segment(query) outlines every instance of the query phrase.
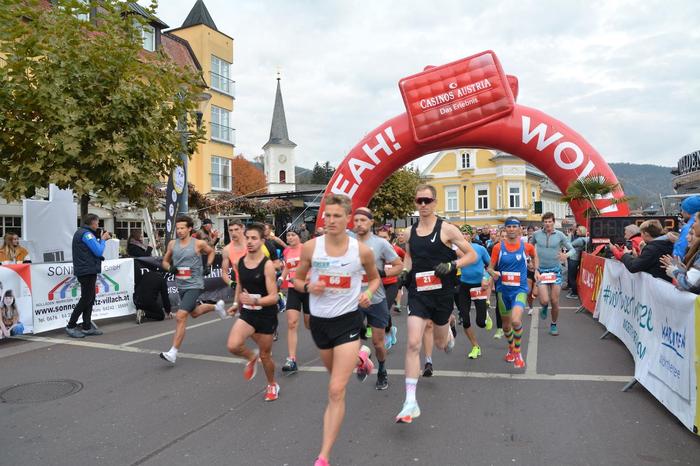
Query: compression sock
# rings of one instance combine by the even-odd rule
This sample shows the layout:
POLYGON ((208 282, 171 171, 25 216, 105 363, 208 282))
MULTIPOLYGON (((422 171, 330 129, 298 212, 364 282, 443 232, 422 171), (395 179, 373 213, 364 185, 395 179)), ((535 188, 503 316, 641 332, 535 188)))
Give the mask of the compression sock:
POLYGON ((408 378, 408 376, 405 380, 406 394, 406 403, 416 403, 416 391, 418 378, 408 378))
POLYGON ((504 334, 506 337, 510 348, 512 348, 514 341, 514 334, 513 329, 512 327, 505 331, 504 330, 504 334))
POLYGON ((523 329, 522 324, 518 324, 517 327, 514 323, 513 327, 514 341, 514 350, 515 354, 520 353, 521 347, 521 342, 523 331, 523 329))
POLYGON ((378 371, 381 372, 385 371, 385 361, 379 361, 378 359, 378 371))

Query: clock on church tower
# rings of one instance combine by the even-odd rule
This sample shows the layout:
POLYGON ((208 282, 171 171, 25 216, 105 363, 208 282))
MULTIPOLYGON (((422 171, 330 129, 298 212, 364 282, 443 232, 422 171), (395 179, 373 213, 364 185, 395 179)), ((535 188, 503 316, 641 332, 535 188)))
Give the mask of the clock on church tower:
POLYGON ((278 157, 279 162, 282 164, 286 163, 287 159, 287 156, 284 154, 280 154, 278 157))

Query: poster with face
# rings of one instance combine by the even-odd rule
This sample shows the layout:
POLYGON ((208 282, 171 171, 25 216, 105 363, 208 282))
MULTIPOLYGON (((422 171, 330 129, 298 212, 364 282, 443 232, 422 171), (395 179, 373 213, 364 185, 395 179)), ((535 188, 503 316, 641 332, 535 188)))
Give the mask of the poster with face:
POLYGON ((15 309, 19 312, 19 317, 23 327, 23 333, 33 333, 33 323, 30 264, 10 264, 0 266, 0 312, 5 317, 9 317, 11 312, 15 309))

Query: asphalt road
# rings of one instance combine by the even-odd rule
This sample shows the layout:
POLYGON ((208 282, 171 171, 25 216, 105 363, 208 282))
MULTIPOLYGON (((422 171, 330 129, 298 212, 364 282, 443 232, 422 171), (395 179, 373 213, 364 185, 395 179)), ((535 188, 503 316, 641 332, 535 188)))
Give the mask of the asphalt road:
MULTIPOLYGON (((320 446, 322 415, 326 400, 327 377, 308 331, 300 330, 299 373, 288 377, 281 375, 280 369, 286 355, 286 317, 280 314, 280 338, 272 352, 279 367, 280 400, 268 403, 263 401, 265 382, 262 371, 249 383, 242 378, 243 363, 226 352, 225 341, 233 320, 218 321, 212 314, 191 321, 177 364, 172 368, 156 355, 170 347, 174 321, 150 322, 137 326, 130 317, 102 322, 103 336, 71 341, 61 330, 25 340, 0 341, 0 390, 16 384, 62 379, 80 381, 81 391, 53 401, 0 404, 0 465, 311 465, 320 446)), ((484 356, 477 360, 467 360, 468 342, 461 332, 452 355, 434 351, 435 377, 419 380, 417 394, 423 415, 409 426, 393 423, 404 399, 403 370, 405 315, 393 317, 399 329, 399 343, 389 354, 390 388, 382 392, 374 390, 374 375, 362 384, 352 378, 347 390, 347 416, 331 459, 333 465, 594 465, 699 464, 700 439, 688 431, 639 384, 626 394, 620 391, 633 372, 633 360, 624 346, 613 337, 598 340, 604 329, 587 314, 574 314, 576 303, 563 298, 559 337, 551 337, 535 316, 527 317, 523 348, 528 367, 517 370, 502 360, 506 343, 477 328, 484 356)))

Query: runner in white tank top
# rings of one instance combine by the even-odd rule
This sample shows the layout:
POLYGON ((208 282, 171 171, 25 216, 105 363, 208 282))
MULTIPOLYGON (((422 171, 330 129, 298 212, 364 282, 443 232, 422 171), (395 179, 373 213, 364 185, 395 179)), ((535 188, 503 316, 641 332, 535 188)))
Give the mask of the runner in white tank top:
POLYGON ((294 285, 296 290, 310 293, 310 329, 315 343, 320 350, 320 356, 330 374, 329 389, 329 399, 324 418, 322 446, 314 466, 327 466, 331 449, 337 438, 345 412, 345 388, 354 368, 357 367, 358 378, 364 380, 373 368, 368 347, 360 345, 361 315, 357 307, 368 307, 374 294, 381 284, 371 249, 348 236, 346 229, 350 219, 351 202, 348 197, 341 195, 328 195, 325 200, 324 220, 327 234, 308 241, 303 245, 299 266, 297 267, 294 285), (368 289, 362 292, 362 273, 368 276, 368 289), (308 285, 305 278, 311 269, 311 277, 308 285))

